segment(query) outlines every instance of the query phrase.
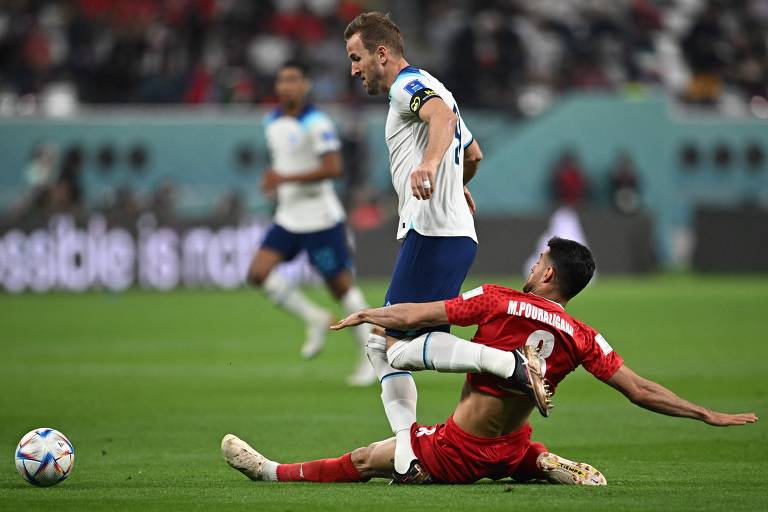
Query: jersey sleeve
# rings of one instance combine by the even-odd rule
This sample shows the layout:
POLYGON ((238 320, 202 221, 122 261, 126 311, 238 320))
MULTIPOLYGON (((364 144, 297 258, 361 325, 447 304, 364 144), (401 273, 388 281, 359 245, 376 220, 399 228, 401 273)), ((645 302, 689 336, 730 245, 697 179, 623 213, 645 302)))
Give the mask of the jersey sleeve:
POLYGON ((335 127, 333 123, 329 117, 325 115, 318 115, 313 120, 309 127, 310 138, 313 150, 315 154, 320 155, 331 152, 339 151, 341 148, 341 142, 335 127))
POLYGON ((473 135, 468 128, 462 116, 458 116, 461 124, 461 143, 463 148, 466 149, 474 140, 473 135))
POLYGON ((582 366, 590 373, 602 381, 606 381, 612 377, 624 363, 623 358, 617 354, 603 336, 593 329, 584 330, 584 343, 582 349, 582 366))
POLYGON ((486 322, 497 312, 499 301, 499 296, 498 291, 494 285, 485 284, 452 299, 445 301, 446 313, 451 324, 460 326, 479 325, 486 322))
POLYGON ((418 116, 420 110, 424 104, 433 99, 440 98, 439 94, 428 84, 425 78, 417 75, 411 75, 396 81, 391 90, 390 95, 390 102, 397 110, 402 115, 418 116))

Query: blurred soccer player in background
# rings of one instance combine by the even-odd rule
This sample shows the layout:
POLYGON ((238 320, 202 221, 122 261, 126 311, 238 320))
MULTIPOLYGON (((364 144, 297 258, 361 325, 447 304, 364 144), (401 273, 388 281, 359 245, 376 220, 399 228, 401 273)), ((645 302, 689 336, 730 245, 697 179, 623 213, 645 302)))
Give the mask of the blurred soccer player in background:
MULTIPOLYGON (((292 260, 303 250, 307 251, 311 265, 321 274, 334 298, 340 302, 347 313, 367 307, 364 296, 355 283, 343 208, 334 190, 332 180, 342 174, 341 144, 331 119, 307 102, 311 84, 304 64, 288 61, 278 72, 274 86, 280 105, 265 120, 266 139, 270 151, 272 167, 264 171, 261 185, 264 193, 277 195, 277 207, 273 224, 252 261, 249 272, 249 282, 262 288, 272 302, 302 319, 306 325, 306 339, 300 353, 307 359, 315 357, 324 347, 329 326, 333 318, 331 312, 312 302, 295 286, 274 270, 280 262, 292 260)), ((360 363, 346 381, 351 385, 367 385, 375 382, 376 376, 365 354, 365 344, 371 328, 362 326, 354 332, 360 351, 360 363)))
MULTIPOLYGON (((399 29, 388 16, 377 12, 362 13, 348 25, 344 34, 352 75, 361 79, 368 95, 388 95, 389 109, 385 132, 389 152, 392 181, 399 200, 397 239, 402 242, 385 300, 386 305, 407 302, 429 302, 456 296, 476 255, 477 241, 473 217, 475 206, 466 185, 476 173, 482 152, 463 121, 455 99, 442 83, 425 71, 409 65, 405 58, 403 37, 399 29)), ((388 343, 417 336, 419 331, 393 330, 372 332, 368 342, 368 354, 381 384, 384 409, 397 440, 394 463, 395 481, 412 482, 422 478, 420 466, 410 444, 410 427, 416 420, 417 391, 411 373, 396 370, 387 363, 385 351, 388 343)), ((429 330, 449 330, 449 325, 431 326, 429 330)))
MULTIPOLYGON (((757 422, 755 413, 730 414, 714 411, 683 399, 661 385, 635 374, 598 331, 568 315, 565 305, 588 284, 596 268, 590 250, 575 241, 553 238, 530 272, 522 292, 496 285, 485 285, 450 300, 421 304, 403 304, 359 312, 343 320, 335 328, 360 325, 363 321, 386 327, 409 329, 448 323, 464 326, 479 325, 471 343, 444 332, 428 332, 408 342, 399 341, 388 350, 389 360, 395 367, 412 370, 434 369, 468 373, 458 405, 446 423, 432 426, 413 424, 409 432, 412 444, 429 478, 424 482, 471 483, 483 478, 499 479, 509 477, 522 481, 537 479, 561 484, 606 485, 604 476, 588 464, 570 461, 548 451, 542 443, 532 442, 528 419, 536 401, 520 393, 526 384, 539 385, 545 374, 551 386, 555 386, 580 365, 594 376, 618 390, 638 406, 662 414, 699 420, 712 426, 735 426, 757 422), (528 379, 508 379, 505 374, 477 373, 482 357, 502 358, 504 353, 515 366, 512 352, 523 349, 534 357, 524 365, 532 367, 534 376, 528 379), (459 350, 445 352, 446 345, 459 350)), ((374 477, 388 477, 392 471, 395 448, 394 438, 374 443, 337 458, 283 465, 269 460, 234 435, 226 435, 222 441, 222 453, 229 464, 254 480, 336 482, 364 481, 374 477)))

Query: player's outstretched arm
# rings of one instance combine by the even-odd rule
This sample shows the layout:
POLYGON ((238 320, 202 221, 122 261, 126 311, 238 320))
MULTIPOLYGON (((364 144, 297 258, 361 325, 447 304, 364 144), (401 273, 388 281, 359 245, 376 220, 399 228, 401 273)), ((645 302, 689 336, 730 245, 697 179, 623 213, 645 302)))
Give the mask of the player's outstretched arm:
POLYGON ((758 418, 754 413, 730 414, 713 411, 704 407, 681 398, 665 387, 653 381, 643 378, 624 365, 606 382, 625 395, 630 401, 639 406, 658 413, 673 416, 689 418, 699 420, 714 426, 725 426, 742 425, 756 422, 758 418))
POLYGON ((402 303, 379 308, 366 309, 350 315, 335 325, 330 329, 338 330, 366 323, 377 325, 385 328, 405 330, 418 329, 431 326, 444 325, 449 323, 443 300, 429 303, 402 303))
POLYGON ((282 176, 270 169, 265 172, 262 178, 262 188, 265 193, 272 192, 279 184, 290 182, 305 183, 325 180, 339 177, 342 173, 342 160, 341 153, 337 151, 333 151, 324 154, 321 158, 321 164, 319 168, 304 173, 291 176, 282 176))
POLYGON ((432 100, 424 103, 418 111, 418 117, 429 125, 428 142, 421 163, 411 171, 411 186, 414 197, 421 199, 430 199, 434 190, 436 173, 438 166, 454 140, 456 127, 458 120, 456 115, 441 98, 437 97, 432 100))

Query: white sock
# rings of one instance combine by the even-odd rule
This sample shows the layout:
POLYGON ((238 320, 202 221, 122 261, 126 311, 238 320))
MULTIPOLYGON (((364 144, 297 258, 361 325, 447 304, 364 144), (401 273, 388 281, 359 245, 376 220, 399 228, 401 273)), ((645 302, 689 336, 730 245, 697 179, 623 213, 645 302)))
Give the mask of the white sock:
MULTIPOLYGON (((360 289, 356 286, 352 286, 342 298, 341 303, 346 314, 351 314, 370 307, 360 289)), ((362 324, 353 328, 354 335, 362 351, 364 350, 372 329, 369 324, 362 324)))
POLYGON ((300 317, 307 323, 320 320, 325 318, 327 314, 326 310, 317 305, 310 300, 299 290, 275 271, 272 271, 262 285, 266 294, 274 304, 280 306, 286 310, 300 317))
POLYGON ((411 446, 410 428, 416 421, 417 392, 414 380, 410 373, 399 372, 385 377, 382 381, 382 392, 381 396, 385 411, 396 440, 394 468, 397 472, 403 474, 408 471, 411 461, 417 458, 411 446))
POLYGON ((449 333, 441 332, 430 332, 422 335, 412 340, 396 342, 387 352, 387 358, 390 365, 394 368, 402 370, 417 370, 432 369, 439 372, 458 373, 487 373, 503 378, 508 378, 513 374, 516 366, 515 358, 513 353, 500 350, 464 340, 449 333))
POLYGON ((279 463, 270 460, 266 460, 263 467, 262 472, 262 479, 266 481, 277 481, 277 468, 279 465, 279 463))
POLYGON ((399 473, 405 473, 409 469, 411 461, 417 458, 411 446, 410 427, 416 420, 417 390, 411 374, 407 372, 395 370, 387 361, 386 354, 386 338, 372 333, 369 337, 366 352, 381 382, 382 388, 381 398, 388 421, 396 438, 394 469, 399 473))

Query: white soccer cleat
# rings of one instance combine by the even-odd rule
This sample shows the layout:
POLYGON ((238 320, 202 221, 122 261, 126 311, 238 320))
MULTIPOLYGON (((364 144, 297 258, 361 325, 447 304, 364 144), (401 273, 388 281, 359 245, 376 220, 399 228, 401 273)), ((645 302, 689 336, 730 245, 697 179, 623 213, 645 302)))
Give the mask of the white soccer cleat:
POLYGON ((236 436, 231 434, 226 434, 222 440, 221 445, 221 450, 225 460, 232 468, 236 469, 244 474, 252 480, 276 480, 276 463, 269 460, 245 442, 236 436))
POLYGON ((574 462, 552 453, 544 452, 538 456, 536 463, 539 469, 543 472, 545 479, 551 483, 566 485, 585 485, 598 486, 607 485, 607 481, 600 471, 585 463, 574 462))
POLYGON ((354 372, 346 378, 347 385, 355 387, 366 387, 378 382, 378 379, 374 369, 367 357, 363 357, 354 372))
POLYGON ((328 311, 324 311, 324 314, 306 323, 306 340, 301 350, 301 355, 306 359, 311 359, 317 356, 324 349, 328 332, 330 327, 334 322, 334 315, 328 311))

